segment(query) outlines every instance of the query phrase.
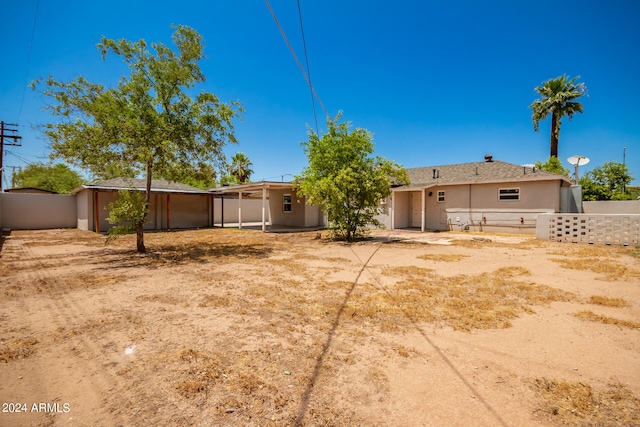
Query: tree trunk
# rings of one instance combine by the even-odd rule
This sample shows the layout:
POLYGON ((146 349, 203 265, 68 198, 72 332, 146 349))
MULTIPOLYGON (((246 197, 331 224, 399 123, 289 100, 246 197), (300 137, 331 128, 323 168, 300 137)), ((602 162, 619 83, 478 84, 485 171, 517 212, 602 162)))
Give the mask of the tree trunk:
POLYGON ((152 175, 152 162, 147 163, 147 173, 146 188, 145 201, 144 212, 139 224, 137 224, 136 229, 137 251, 140 253, 146 253, 146 248, 144 244, 144 234, 143 227, 147 217, 150 204, 151 193, 152 175))
POLYGON ((136 228, 136 237, 137 249, 138 253, 146 253, 146 248, 144 244, 144 240, 143 225, 137 225, 136 228))
POLYGON ((555 109, 552 113, 551 125, 550 144, 550 157, 558 157, 558 142, 559 140, 558 135, 559 131, 558 126, 558 118, 555 109))

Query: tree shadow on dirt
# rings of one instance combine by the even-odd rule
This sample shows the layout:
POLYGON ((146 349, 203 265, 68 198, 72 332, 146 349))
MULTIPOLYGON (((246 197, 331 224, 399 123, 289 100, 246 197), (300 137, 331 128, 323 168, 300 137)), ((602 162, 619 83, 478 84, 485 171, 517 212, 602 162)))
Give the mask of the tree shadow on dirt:
POLYGON ((117 269, 141 267, 155 268, 170 265, 176 265, 192 263, 203 263, 225 261, 235 261, 247 259, 267 259, 273 252, 273 248, 259 244, 241 244, 192 242, 182 245, 163 244, 147 246, 147 253, 139 253, 131 249, 107 248, 103 251, 89 254, 90 258, 96 259, 96 264, 101 264, 103 269, 117 269))

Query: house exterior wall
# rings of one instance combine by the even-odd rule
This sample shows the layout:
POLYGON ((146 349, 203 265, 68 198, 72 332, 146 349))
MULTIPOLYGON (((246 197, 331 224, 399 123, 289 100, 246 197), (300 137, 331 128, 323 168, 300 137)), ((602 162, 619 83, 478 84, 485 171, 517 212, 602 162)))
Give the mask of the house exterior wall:
POLYGON ((76 197, 68 195, 50 194, 12 193, 1 193, 0 210, 1 228, 20 229, 38 229, 71 228, 76 228, 76 197))
MULTIPOLYGON (((177 194, 170 194, 170 221, 169 225, 171 229, 194 228, 203 228, 209 225, 209 196, 205 195, 177 194)), ((152 226, 155 228, 155 224, 152 226)))
POLYGON ((271 224, 276 225, 294 227, 304 227, 306 221, 305 212, 308 207, 305 202, 305 199, 298 197, 294 190, 269 189, 271 224), (292 195, 291 211, 289 213, 284 211, 283 201, 284 195, 292 195))
POLYGON ((76 225, 79 230, 93 230, 93 226, 91 225, 91 221, 93 217, 93 200, 90 196, 91 192, 87 190, 83 190, 76 194, 76 202, 77 206, 76 213, 77 221, 76 225))
POLYGON ((304 210, 305 208, 305 218, 304 227, 315 227, 323 225, 323 216, 320 208, 316 206, 312 206, 305 203, 304 210))
MULTIPOLYGON (((535 233, 536 215, 541 213, 558 212, 560 208, 560 183, 556 181, 533 181, 527 182, 449 185, 426 188, 425 207, 425 229, 443 231, 453 229, 469 229, 469 225, 479 231, 502 231, 535 233), (519 189, 519 200, 499 200, 499 189, 515 189, 519 189)), ((421 209, 421 188, 414 191, 396 191, 394 195, 396 199, 394 205, 394 228, 405 228, 415 226, 415 219, 419 217, 415 209, 421 209)))
POLYGON ((392 202, 393 194, 382 201, 380 205, 380 214, 375 216, 375 217, 382 225, 384 229, 393 229, 391 222, 392 202))
POLYGON ((393 228, 406 228, 410 226, 410 218, 409 205, 411 198, 409 192, 394 192, 392 196, 393 200, 392 204, 393 208, 393 219, 394 221, 393 228))
MULTIPOLYGON (((169 225, 172 229, 208 227, 210 223, 210 196, 194 194, 171 194, 167 200, 168 193, 152 193, 150 200, 150 206, 146 224, 144 226, 144 230, 156 230, 167 229, 169 225), (167 205, 169 200, 170 214, 168 214, 167 205)), ((84 189, 76 194, 77 202, 76 226, 82 230, 96 231, 95 226, 96 221, 94 204, 96 199, 96 190, 84 189)), ((99 232, 106 232, 113 226, 108 221, 109 214, 108 205, 118 199, 118 193, 113 191, 97 191, 99 232)))

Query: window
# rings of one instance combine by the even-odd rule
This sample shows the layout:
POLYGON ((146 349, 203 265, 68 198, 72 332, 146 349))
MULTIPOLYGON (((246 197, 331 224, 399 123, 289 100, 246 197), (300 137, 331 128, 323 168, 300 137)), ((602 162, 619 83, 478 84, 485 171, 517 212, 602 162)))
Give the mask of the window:
POLYGON ((503 189, 499 189, 499 201, 518 201, 519 199, 519 188, 507 188, 503 189))
POLYGON ((437 194, 437 201, 440 202, 445 202, 445 191, 438 191, 437 194))
POLYGON ((292 210, 292 196, 289 194, 285 194, 283 197, 283 212, 291 212, 292 210))

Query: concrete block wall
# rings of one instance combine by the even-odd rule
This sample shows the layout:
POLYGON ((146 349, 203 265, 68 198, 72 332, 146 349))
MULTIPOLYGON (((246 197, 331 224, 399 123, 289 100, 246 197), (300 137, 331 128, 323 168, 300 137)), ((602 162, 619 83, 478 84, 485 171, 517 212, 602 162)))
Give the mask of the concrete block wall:
POLYGON ((536 239, 562 242, 635 246, 640 246, 640 214, 543 214, 538 216, 536 230, 536 239))

